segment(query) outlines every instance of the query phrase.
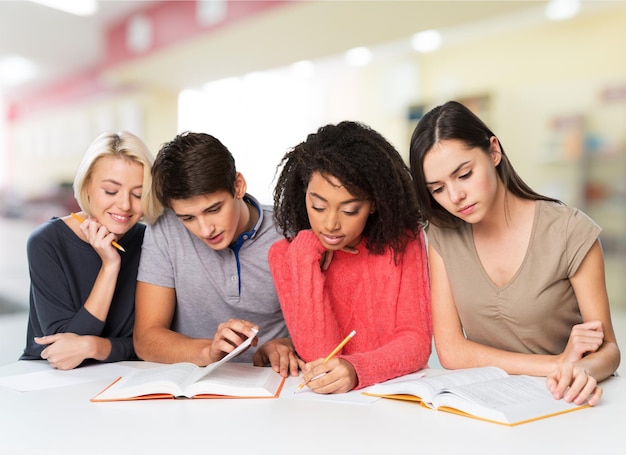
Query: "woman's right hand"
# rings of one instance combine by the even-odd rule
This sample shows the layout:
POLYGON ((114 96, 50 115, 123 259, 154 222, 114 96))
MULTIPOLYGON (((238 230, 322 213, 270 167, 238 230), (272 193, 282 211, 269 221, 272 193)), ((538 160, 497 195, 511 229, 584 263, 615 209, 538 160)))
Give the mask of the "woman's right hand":
POLYGON ((574 363, 582 359, 585 354, 596 352, 600 347, 604 340, 604 335, 601 321, 591 321, 573 326, 566 348, 560 356, 560 363, 574 363))
POLYGON ((121 264, 121 259, 120 255, 112 244, 113 241, 117 240, 116 235, 108 231, 106 227, 93 218, 87 218, 80 226, 81 231, 87 241, 101 258, 104 263, 121 264))
POLYGON ((573 402, 581 406, 586 400, 590 406, 597 404, 601 397, 603 391, 601 387, 597 385, 597 381, 586 369, 579 365, 572 363, 564 363, 548 375, 546 381, 546 385, 555 399, 562 399, 567 402, 573 402))
MULTIPOLYGON (((326 271, 329 267, 332 261, 334 250, 326 250, 323 254, 320 262, 320 266, 323 271, 326 271)), ((352 254, 358 254, 359 251, 355 248, 347 246, 340 250, 352 254)))

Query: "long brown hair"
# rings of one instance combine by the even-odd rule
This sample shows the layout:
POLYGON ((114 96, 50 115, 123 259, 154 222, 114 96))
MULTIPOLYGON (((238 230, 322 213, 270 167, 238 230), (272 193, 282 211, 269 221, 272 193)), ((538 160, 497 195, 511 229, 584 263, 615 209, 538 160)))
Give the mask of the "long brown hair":
MULTIPOLYGON (((479 148, 489 155, 490 151, 490 138, 495 135, 480 118, 464 105, 455 101, 448 102, 429 111, 418 123, 412 135, 410 146, 410 166, 421 212, 429 222, 441 227, 459 227, 463 221, 443 208, 433 197, 427 187, 426 180, 423 170, 424 157, 432 148, 438 142, 452 139, 461 141, 471 148, 479 148)), ((524 199, 549 201, 557 203, 563 202, 537 193, 522 180, 513 167, 500 143, 502 157, 496 171, 505 188, 514 195, 524 199)))

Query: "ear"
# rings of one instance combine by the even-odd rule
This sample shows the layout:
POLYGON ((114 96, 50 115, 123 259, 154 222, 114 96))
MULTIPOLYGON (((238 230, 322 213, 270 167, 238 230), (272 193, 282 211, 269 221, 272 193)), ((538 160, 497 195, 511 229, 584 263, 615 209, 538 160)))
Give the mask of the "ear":
POLYGON ((502 156, 502 150, 499 141, 496 136, 490 136, 490 144, 489 146, 491 158, 494 164, 494 168, 498 166, 501 160, 502 156))
POLYGON ((235 177, 234 188, 234 195, 236 199, 242 199, 243 197, 246 193, 247 189, 247 185, 245 179, 241 173, 237 172, 235 177))

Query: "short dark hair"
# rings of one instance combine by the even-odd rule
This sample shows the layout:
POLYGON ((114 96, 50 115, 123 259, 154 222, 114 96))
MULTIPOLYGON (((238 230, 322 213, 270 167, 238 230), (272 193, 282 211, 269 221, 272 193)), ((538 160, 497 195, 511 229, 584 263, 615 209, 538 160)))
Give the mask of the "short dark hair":
POLYGON ((274 192, 274 220, 286 238, 293 238, 301 230, 310 229, 305 200, 306 191, 313 172, 337 178, 351 194, 368 199, 375 204, 375 212, 369 216, 363 234, 366 239, 368 250, 374 254, 383 254, 385 247, 390 247, 396 254, 403 251, 409 239, 420 233, 422 219, 418 210, 416 198, 408 167, 398 152, 382 135, 365 125, 357 122, 344 121, 335 125, 326 125, 286 153, 278 167, 282 167, 274 192))
MULTIPOLYGON (((427 186, 423 170, 423 163, 425 155, 431 150, 434 145, 444 140, 459 140, 471 148, 479 148, 489 155, 490 151, 490 138, 496 136, 480 118, 464 105, 456 101, 449 101, 444 104, 433 108, 420 119, 411 137, 410 150, 410 165, 420 209, 428 221, 438 226, 451 228, 460 226, 463 221, 448 211, 435 201, 427 186)), ((501 161, 495 170, 507 190, 516 196, 524 199, 543 200, 560 203, 560 201, 537 193, 528 186, 516 172, 504 151, 504 148, 500 142, 501 154, 501 161)))
POLYGON ((216 138, 206 133, 185 132, 176 136, 173 140, 162 145, 158 153, 152 168, 153 186, 155 195, 163 206, 171 207, 171 200, 180 200, 221 191, 228 191, 231 195, 235 194, 235 184, 236 170, 234 158, 227 148, 216 138))

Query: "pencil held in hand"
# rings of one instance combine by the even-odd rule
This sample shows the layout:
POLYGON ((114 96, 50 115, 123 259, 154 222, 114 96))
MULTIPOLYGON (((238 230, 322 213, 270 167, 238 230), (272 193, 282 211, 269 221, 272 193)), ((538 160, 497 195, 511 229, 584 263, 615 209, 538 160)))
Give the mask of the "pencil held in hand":
MULTIPOLYGON (((115 241, 112 241, 112 246, 119 250, 119 251, 126 252, 124 248, 119 244, 115 241)), ((71 215, 72 217, 81 223, 83 223, 85 220, 81 217, 75 213, 72 212, 71 215)))
MULTIPOLYGON (((356 333, 356 332, 357 331, 353 330, 346 336, 346 338, 337 345, 333 350, 322 362, 323 363, 327 362, 335 356, 356 333)), ((298 389, 302 389, 306 384, 307 383, 302 383, 298 385, 298 389)))

